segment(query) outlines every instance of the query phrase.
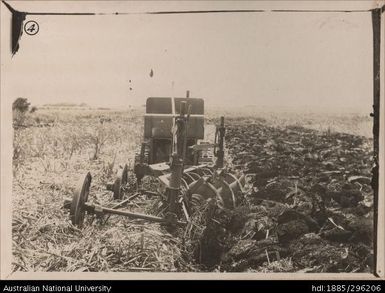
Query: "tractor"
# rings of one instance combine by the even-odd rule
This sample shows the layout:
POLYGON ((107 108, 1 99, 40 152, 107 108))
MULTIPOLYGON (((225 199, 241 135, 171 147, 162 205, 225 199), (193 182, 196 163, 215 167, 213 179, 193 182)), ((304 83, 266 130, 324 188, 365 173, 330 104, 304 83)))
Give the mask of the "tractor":
POLYGON ((149 97, 146 102, 146 112, 144 116, 144 134, 140 149, 134 160, 134 170, 137 186, 137 195, 141 193, 155 193, 142 188, 142 179, 146 176, 151 176, 158 179, 159 187, 155 195, 160 196, 166 205, 166 212, 164 217, 135 213, 126 210, 116 209, 134 197, 130 196, 123 201, 124 189, 128 180, 128 165, 124 166, 113 183, 107 184, 107 190, 112 191, 114 200, 123 200, 112 208, 87 203, 92 177, 89 173, 82 179, 71 200, 65 200, 65 207, 70 210, 70 217, 73 224, 79 226, 83 225, 85 213, 98 215, 113 214, 125 216, 130 218, 162 223, 172 230, 179 226, 183 226, 189 223, 192 213, 209 200, 213 201, 222 208, 233 209, 237 206, 239 200, 246 191, 245 186, 249 176, 243 174, 233 175, 224 166, 224 148, 225 130, 224 117, 220 117, 220 122, 216 127, 214 143, 204 142, 204 100, 199 98, 190 98, 188 93, 184 98, 158 97, 149 97))

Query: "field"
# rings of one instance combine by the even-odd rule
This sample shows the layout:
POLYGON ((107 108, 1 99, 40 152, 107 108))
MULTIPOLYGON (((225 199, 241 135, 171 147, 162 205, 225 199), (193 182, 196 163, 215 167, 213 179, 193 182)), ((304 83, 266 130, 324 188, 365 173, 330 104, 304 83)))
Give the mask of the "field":
MULTIPOLYGON (((241 206, 233 211, 215 210, 211 215, 215 221, 209 223, 203 219, 206 215, 204 208, 196 222, 195 234, 187 239, 185 231, 179 231, 176 237, 157 224, 115 216, 99 218, 88 217, 83 228, 79 229, 70 223, 68 211, 63 208, 64 198, 71 198, 77 181, 90 171, 93 178, 89 201, 113 207, 112 193, 105 190, 105 184, 114 180, 117 171, 127 163, 132 170, 134 156, 142 139, 144 108, 134 108, 123 111, 48 107, 28 114, 26 127, 17 127, 14 132, 12 211, 13 271, 75 271, 80 272, 205 271, 294 272, 367 272, 373 269, 373 193, 371 188, 372 146, 370 117, 358 114, 324 115, 294 113, 275 113, 209 109, 206 124, 212 128, 222 114, 226 115, 226 138, 228 167, 235 172, 246 172, 254 175, 249 192, 243 196, 241 206)), ((143 213, 155 213, 159 200, 143 195, 131 201, 126 208, 143 213)), ((131 171, 125 195, 130 196, 136 189, 134 177, 131 171)), ((147 177, 144 183, 148 188, 156 188, 157 181, 147 177)))

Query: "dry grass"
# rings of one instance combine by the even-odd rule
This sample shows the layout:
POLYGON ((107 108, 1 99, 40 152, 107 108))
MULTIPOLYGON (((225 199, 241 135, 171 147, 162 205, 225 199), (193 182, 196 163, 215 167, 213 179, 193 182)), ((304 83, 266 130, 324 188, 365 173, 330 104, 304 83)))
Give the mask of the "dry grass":
MULTIPOLYGON (((80 230, 70 223, 67 211, 63 209, 63 200, 72 196, 75 182, 90 170, 93 176, 90 201, 112 206, 112 193, 104 191, 104 184, 113 179, 118 169, 126 163, 132 166, 135 150, 140 144, 142 131, 141 116, 133 112, 91 111, 49 111, 41 110, 34 118, 38 117, 39 124, 51 123, 50 126, 39 127, 35 126, 16 130, 14 144, 18 152, 14 162, 13 197, 13 238, 14 270, 31 271, 177 271, 175 264, 180 257, 178 241, 156 224, 150 224, 112 216, 107 222, 90 217, 87 224, 80 230), (99 137, 104 141, 95 159, 95 142, 99 137)), ((130 209, 142 209, 144 200, 139 198, 131 203, 130 209)))

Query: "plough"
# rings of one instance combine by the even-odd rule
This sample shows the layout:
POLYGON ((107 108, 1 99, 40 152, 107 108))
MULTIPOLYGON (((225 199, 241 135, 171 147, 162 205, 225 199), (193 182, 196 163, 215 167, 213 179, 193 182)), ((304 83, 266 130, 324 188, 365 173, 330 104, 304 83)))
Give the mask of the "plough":
MULTIPOLYGON (((213 144, 197 141, 203 138, 203 99, 186 98, 148 98, 145 119, 145 140, 141 146, 140 154, 136 156, 134 170, 137 180, 137 193, 125 200, 110 208, 88 202, 92 178, 91 174, 87 173, 75 191, 72 199, 66 199, 64 206, 70 210, 70 217, 72 224, 82 227, 86 214, 102 215, 111 214, 123 216, 133 219, 137 219, 164 224, 171 229, 181 226, 187 225, 190 220, 192 213, 211 198, 219 207, 227 209, 234 209, 245 192, 245 187, 249 175, 242 174, 237 176, 228 172, 224 165, 224 143, 225 131, 224 116, 220 120, 220 124, 216 126, 215 139, 213 144), (160 196, 166 205, 166 211, 164 217, 131 212, 117 208, 141 193, 147 193, 160 196), (141 188, 143 176, 152 176, 158 178, 160 185, 157 192, 149 191, 141 188), (172 113, 165 113, 167 99, 171 104, 172 113), (209 155, 212 148, 215 160, 209 155)), ((124 192, 124 188, 128 182, 128 175, 129 169, 126 164, 113 183, 107 184, 107 190, 112 191, 114 200, 122 200, 124 192)))

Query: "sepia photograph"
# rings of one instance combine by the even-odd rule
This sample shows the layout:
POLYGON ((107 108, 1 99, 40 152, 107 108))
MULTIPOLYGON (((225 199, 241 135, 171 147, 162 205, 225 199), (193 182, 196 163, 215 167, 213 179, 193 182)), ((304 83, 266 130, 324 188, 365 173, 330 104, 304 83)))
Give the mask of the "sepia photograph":
POLYGON ((1 7, 1 279, 75 278, 134 279, 240 279, 307 278, 384 279, 384 135, 384 1, 19 1, 3 0, 1 7))

